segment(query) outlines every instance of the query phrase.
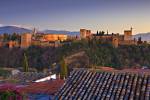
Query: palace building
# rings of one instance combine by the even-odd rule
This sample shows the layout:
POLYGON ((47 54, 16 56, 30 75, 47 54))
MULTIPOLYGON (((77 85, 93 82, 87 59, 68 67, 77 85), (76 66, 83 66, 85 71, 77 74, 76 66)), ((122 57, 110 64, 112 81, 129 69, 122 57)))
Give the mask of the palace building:
POLYGON ((45 41, 55 41, 53 42, 58 41, 66 41, 67 39, 67 35, 65 34, 44 34, 43 37, 44 40, 45 38, 45 41))
POLYGON ((107 34, 102 34, 104 35, 100 34, 92 34, 92 38, 94 38, 102 40, 104 42, 111 42, 114 47, 118 47, 120 45, 137 45, 137 41, 134 39, 132 39, 132 28, 129 30, 124 30, 124 34, 122 35, 121 36, 118 32, 117 34, 111 33, 113 34, 108 34, 108 31, 107 34))

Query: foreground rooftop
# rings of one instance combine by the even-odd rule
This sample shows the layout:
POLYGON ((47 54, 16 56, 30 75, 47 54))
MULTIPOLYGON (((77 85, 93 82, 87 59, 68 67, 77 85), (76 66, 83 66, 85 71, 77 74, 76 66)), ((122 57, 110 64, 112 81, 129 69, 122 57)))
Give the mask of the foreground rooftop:
MULTIPOLYGON (((21 99, 24 97, 22 96, 25 96, 27 100, 53 100, 55 92, 56 94, 57 92, 61 87, 64 83, 64 80, 58 79, 54 80, 51 80, 43 82, 35 83, 31 83, 27 85, 20 85, 9 83, 0 84, 0 94, 8 91, 12 92, 16 94, 17 98, 21 98, 20 99, 16 99, 19 100, 23 100, 25 99, 21 99)), ((3 95, 0 95, 0 100, 1 100, 1 96, 3 95)))
POLYGON ((150 96, 150 75, 148 74, 135 73, 123 72, 119 72, 119 74, 117 70, 116 72, 106 71, 90 70, 84 69, 75 69, 71 74, 69 78, 68 78, 63 86, 58 92, 56 95, 56 99, 63 100, 75 100, 79 99, 88 100, 112 100, 122 100, 120 99, 129 100, 149 100, 150 96))
POLYGON ((54 95, 61 87, 64 83, 64 80, 58 79, 56 80, 52 80, 45 82, 33 83, 21 89, 23 91, 27 93, 32 93, 33 94, 38 93, 47 94, 54 95))

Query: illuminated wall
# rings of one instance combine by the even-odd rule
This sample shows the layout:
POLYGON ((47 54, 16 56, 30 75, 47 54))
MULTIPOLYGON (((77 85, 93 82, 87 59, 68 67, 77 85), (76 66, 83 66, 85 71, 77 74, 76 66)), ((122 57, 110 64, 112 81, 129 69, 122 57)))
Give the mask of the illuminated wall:
POLYGON ((63 41, 67 40, 67 35, 65 34, 46 34, 42 37, 47 41, 59 41, 57 40, 63 41))
POLYGON ((21 37, 21 48, 28 48, 31 44, 31 42, 32 34, 28 33, 24 33, 26 34, 22 34, 21 37))
POLYGON ((86 38, 91 36, 91 30, 81 29, 80 30, 80 37, 82 38, 86 38))
POLYGON ((125 41, 129 41, 132 40, 132 30, 125 30, 124 33, 124 39, 125 41))
POLYGON ((114 37, 112 41, 113 46, 117 48, 119 43, 119 41, 118 37, 114 37))

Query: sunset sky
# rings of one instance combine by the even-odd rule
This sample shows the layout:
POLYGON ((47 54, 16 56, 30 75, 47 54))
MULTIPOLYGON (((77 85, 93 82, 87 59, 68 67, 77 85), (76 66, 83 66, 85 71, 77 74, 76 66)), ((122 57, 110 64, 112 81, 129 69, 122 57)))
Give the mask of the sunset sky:
POLYGON ((66 30, 73 31, 79 31, 80 28, 84 28, 91 29, 94 33, 98 30, 102 30, 106 31, 108 28, 109 32, 119 33, 123 33, 124 28, 125 29, 130 29, 131 25, 134 29, 134 33, 139 33, 150 32, 150 0, 0 0, 0 26, 7 25, 18 25, 26 27, 35 27, 41 30, 46 29, 66 30))

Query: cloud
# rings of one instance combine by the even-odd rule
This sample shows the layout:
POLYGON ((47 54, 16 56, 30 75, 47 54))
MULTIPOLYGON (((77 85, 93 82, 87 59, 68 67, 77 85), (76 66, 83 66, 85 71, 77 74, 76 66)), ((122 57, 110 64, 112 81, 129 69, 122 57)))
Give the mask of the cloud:
POLYGON ((13 25, 15 24, 9 25, 4 24, 6 25, 2 24, 0 24, 0 27, 5 26, 10 26, 21 27, 21 25, 13 25))
POLYGON ((4 26, 2 25, 4 24, 0 24, 0 27, 4 26))
POLYGON ((33 29, 34 27, 33 26, 25 25, 19 25, 14 24, 10 25, 6 25, 9 26, 13 26, 22 28, 33 29))
POLYGON ((8 26, 12 26, 19 27, 23 27, 21 25, 17 25, 13 24, 14 25, 6 25, 8 26))

